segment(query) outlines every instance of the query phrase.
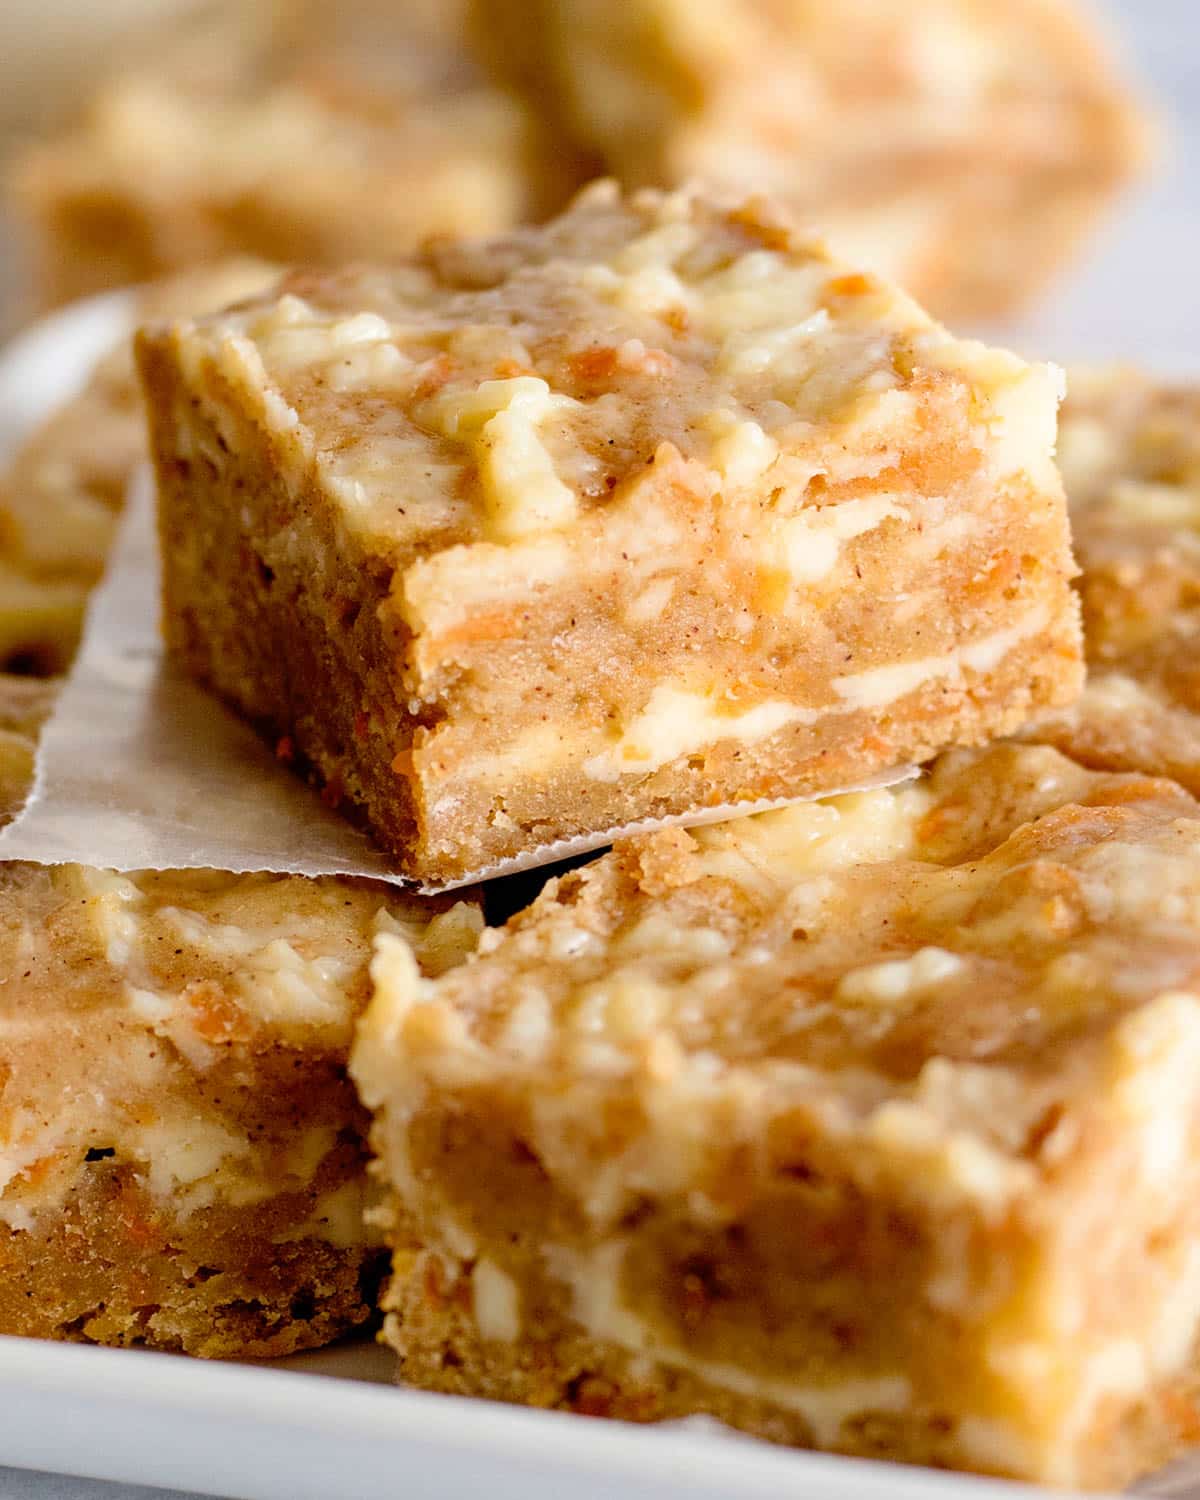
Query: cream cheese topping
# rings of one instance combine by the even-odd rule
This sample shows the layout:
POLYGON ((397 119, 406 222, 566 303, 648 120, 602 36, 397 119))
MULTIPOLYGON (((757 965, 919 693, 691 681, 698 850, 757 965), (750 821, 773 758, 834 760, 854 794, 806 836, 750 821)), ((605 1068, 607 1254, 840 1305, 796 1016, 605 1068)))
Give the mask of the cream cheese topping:
POLYGON ((208 361, 254 392, 278 433, 295 435, 298 457, 315 462, 347 505, 346 522, 404 550, 431 531, 459 540, 510 543, 572 526, 634 479, 663 443, 733 488, 762 483, 776 457, 821 449, 818 465, 844 463, 851 478, 869 457, 879 471, 902 458, 923 370, 958 386, 995 472, 1049 483, 1058 388, 1056 374, 951 338, 902 293, 880 281, 854 276, 819 244, 790 232, 757 204, 732 208, 693 194, 619 196, 610 184, 587 190, 564 217, 499 245, 437 247, 389 272, 367 271, 299 282, 277 298, 180 331, 194 368, 208 361))

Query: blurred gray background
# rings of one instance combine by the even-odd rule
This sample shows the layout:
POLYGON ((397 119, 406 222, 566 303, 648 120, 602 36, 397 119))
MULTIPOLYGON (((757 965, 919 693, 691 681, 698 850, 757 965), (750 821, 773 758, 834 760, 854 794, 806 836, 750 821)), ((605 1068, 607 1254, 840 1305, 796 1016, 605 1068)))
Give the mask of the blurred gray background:
POLYGON ((1200 0, 1107 0, 1103 5, 1136 81, 1158 111, 1164 127, 1159 171, 1120 207, 1092 246, 1084 263, 1055 287, 1027 327, 1005 337, 1032 353, 1061 360, 1122 358, 1146 361, 1168 369, 1200 370, 1200 0))

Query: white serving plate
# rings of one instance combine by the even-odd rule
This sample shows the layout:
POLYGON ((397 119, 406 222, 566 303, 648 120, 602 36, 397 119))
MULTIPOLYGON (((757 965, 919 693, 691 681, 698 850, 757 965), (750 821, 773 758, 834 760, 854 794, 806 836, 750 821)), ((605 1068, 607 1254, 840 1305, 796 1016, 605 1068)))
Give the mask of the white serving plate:
MULTIPOLYGON (((706 1500, 1015 1500, 1049 1493, 1004 1482, 773 1448, 701 1422, 647 1428, 398 1389, 389 1385, 391 1359, 365 1341, 268 1365, 215 1364, 156 1354, 43 1343, 0 1336, 0 1464, 252 1500, 435 1500, 706 1500)), ((1033 355, 1134 358, 1172 373, 1197 373, 1200 307, 1179 308, 1180 290, 1190 297, 1200 256, 1200 153, 1187 154, 1174 181, 1151 189, 1063 296, 1026 326, 992 335, 1033 355)), ((118 292, 69 308, 19 337, 0 358, 0 459, 22 431, 81 385, 91 364, 127 330, 132 299, 118 292)), ((1198 1500, 1194 1463, 1150 1483, 1145 1492, 1198 1500)), ((1174 47, 1174 30, 1163 25, 1163 55, 1174 47)), ((1200 114, 1182 133, 1200 139, 1200 114)))
POLYGON ((790 1451, 727 1434, 708 1423, 650 1428, 368 1384, 381 1351, 352 1347, 297 1361, 306 1371, 222 1365, 173 1356, 0 1338, 0 1460, 6 1464, 258 1500, 459 1500, 485 1495, 492 1500, 755 1500, 1015 1500, 1047 1493, 1022 1486, 899 1466, 790 1451))

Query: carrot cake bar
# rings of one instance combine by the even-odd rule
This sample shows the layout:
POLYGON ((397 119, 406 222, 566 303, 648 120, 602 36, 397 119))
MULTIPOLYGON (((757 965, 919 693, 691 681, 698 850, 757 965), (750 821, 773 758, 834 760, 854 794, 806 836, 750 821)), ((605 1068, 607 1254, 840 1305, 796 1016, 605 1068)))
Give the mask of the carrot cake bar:
POLYGON ((1135 770, 1171 776, 1200 795, 1200 386, 1164 383, 1130 368, 1073 371, 1061 429, 1060 457, 1082 573, 1079 579, 1089 671, 1087 687, 1077 703, 1031 731, 1087 764, 1102 769, 1135 770))
POLYGON ((16 214, 31 226, 43 301, 51 304, 236 253, 288 263, 337 264, 362 257, 388 258, 429 234, 497 232, 542 209, 544 194, 558 207, 572 187, 570 154, 543 139, 536 119, 518 101, 475 74, 463 48, 430 24, 434 7, 367 6, 285 5, 279 35, 228 50, 219 69, 179 48, 123 70, 99 86, 80 120, 58 136, 31 146, 18 161, 12 183, 16 214))
POLYGON ((1120 82, 1093 20, 1072 0, 908 0, 790 0, 784 4, 745 0, 475 0, 475 30, 497 69, 626 184, 660 185, 695 179, 774 192, 830 234, 835 248, 902 283, 941 317, 978 319, 1009 313, 1028 299, 1073 252, 1113 194, 1142 164, 1147 147, 1145 122, 1120 82))
POLYGON ((926 782, 789 808, 707 829, 647 835, 548 885, 529 911, 486 933, 468 965, 432 982, 421 977, 405 944, 381 937, 373 965, 374 995, 351 1060, 392 1196, 389 1233, 395 1256, 384 1335, 400 1354, 400 1378, 418 1386, 643 1421, 701 1412, 773 1440, 1079 1486, 1117 1485, 1196 1437, 1193 1346, 1200 1318, 1200 805, 1173 782, 1087 771, 1049 747, 1007 745, 944 756, 926 782))
POLYGON ((393 269, 293 277, 272 296, 221 316, 144 330, 138 342, 159 485, 168 644, 187 667, 319 773, 333 797, 355 806, 406 874, 446 882, 546 845, 642 820, 844 787, 957 742, 977 743, 1078 692, 1081 666, 1064 500, 1053 458, 1060 374, 952 337, 893 286, 841 264, 759 201, 724 206, 693 194, 621 196, 600 183, 551 225, 497 241, 439 244, 393 269))
MULTIPOLYGON (((59 407, 24 441, 0 477, 0 668, 42 676, 67 667, 78 643, 87 596, 101 574, 119 511, 134 467, 147 456, 145 421, 129 338, 100 362, 82 391, 59 407)), ((178 316, 215 310, 269 285, 281 273, 264 263, 243 258, 168 278, 138 290, 138 310, 142 318, 178 316)))
MULTIPOLYGON (((425 973, 438 975, 473 945, 481 924, 478 903, 420 900, 372 882, 207 872, 120 874, 76 865, 48 867, 0 863, 0 1025, 5 1041, 0 1077, 0 1333, 179 1350, 212 1357, 274 1356, 324 1344, 371 1318, 382 1265, 377 1233, 366 1228, 365 1117, 344 1069, 352 1028, 368 997, 367 963, 374 934, 388 932, 411 944, 425 973)), ((51 705, 54 684, 0 676, 0 822, 18 813, 31 783, 36 734, 51 705)))

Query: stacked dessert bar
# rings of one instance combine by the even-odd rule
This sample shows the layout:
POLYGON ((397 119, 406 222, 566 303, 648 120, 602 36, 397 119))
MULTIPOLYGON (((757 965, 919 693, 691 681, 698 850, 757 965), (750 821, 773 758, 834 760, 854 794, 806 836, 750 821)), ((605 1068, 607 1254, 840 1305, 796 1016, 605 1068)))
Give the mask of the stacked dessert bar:
POLYGON ((445 884, 572 840, 600 837, 631 823, 844 788, 957 743, 976 744, 1076 695, 1080 678, 1077 610, 1062 485, 1053 461, 1059 375, 954 338, 893 285, 841 263, 762 201, 720 202, 598 184, 549 226, 496 241, 436 243, 397 270, 301 276, 223 316, 146 331, 138 344, 159 482, 167 638, 186 666, 274 738, 286 740, 417 881, 445 884))

